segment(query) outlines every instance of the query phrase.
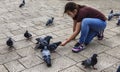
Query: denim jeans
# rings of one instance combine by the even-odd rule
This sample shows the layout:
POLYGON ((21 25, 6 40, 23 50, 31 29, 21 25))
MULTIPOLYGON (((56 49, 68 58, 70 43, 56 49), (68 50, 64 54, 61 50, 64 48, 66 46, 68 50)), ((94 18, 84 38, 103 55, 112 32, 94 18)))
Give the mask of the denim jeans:
POLYGON ((106 22, 97 18, 85 18, 82 20, 81 27, 81 35, 79 39, 79 43, 81 44, 85 44, 83 43, 88 44, 89 44, 95 36, 97 36, 98 33, 102 31, 104 31, 104 30, 106 27, 106 22))

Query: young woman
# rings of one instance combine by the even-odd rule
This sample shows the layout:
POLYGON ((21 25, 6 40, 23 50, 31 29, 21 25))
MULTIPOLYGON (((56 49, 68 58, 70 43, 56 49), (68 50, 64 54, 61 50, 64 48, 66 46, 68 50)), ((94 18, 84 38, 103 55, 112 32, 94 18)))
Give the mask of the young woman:
POLYGON ((87 45, 88 45, 95 36, 98 36, 98 39, 101 40, 103 39, 103 32, 106 27, 106 17, 99 11, 93 8, 87 6, 83 6, 75 3, 73 2, 68 2, 65 6, 65 8, 64 13, 65 13, 71 17, 71 19, 72 17, 74 22, 73 27, 73 33, 69 38, 62 42, 61 46, 64 46, 65 45, 75 38, 80 32, 81 30, 81 35, 79 39, 79 40, 72 49, 73 52, 78 52, 84 49, 84 44, 87 45))

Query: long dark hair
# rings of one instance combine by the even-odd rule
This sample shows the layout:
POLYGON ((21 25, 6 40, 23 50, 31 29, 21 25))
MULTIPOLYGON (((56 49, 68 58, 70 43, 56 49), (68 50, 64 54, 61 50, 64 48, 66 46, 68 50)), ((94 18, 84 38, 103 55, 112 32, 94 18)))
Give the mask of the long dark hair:
POLYGON ((73 12, 75 10, 73 9, 78 9, 84 7, 84 5, 80 5, 73 2, 69 2, 65 5, 64 12, 65 14, 68 10, 69 11, 73 12))

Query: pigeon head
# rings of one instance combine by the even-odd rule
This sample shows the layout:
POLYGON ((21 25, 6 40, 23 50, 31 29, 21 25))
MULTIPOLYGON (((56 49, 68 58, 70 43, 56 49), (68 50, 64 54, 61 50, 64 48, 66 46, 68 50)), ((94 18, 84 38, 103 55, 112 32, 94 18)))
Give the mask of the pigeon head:
POLYGON ((52 39, 52 36, 47 36, 51 39, 52 39))
POLYGON ((99 56, 97 54, 93 54, 92 58, 95 58, 99 56))
POLYGON ((26 33, 28 33, 28 30, 26 30, 26 33))
POLYGON ((10 36, 9 39, 12 39, 10 36))
POLYGON ((52 20, 54 20, 54 17, 52 17, 52 20))
POLYGON ((25 4, 25 0, 23 0, 24 5, 25 4))
MULTIPOLYGON (((46 38, 52 39, 54 37, 50 36, 46 36, 46 38)), ((44 37, 44 39, 45 39, 45 38, 44 37)))
POLYGON ((59 46, 62 42, 60 41, 56 43, 58 44, 57 45, 59 46))
POLYGON ((113 10, 111 10, 110 13, 113 13, 113 10))
POLYGON ((8 40, 12 40, 12 38, 10 36, 8 40))
POLYGON ((35 38, 37 39, 35 40, 39 42, 40 39, 39 38, 35 38))

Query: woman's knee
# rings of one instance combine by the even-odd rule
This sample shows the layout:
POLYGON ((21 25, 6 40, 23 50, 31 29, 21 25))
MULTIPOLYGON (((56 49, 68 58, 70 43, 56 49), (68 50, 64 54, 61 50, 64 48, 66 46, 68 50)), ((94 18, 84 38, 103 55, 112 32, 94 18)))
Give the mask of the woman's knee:
POLYGON ((89 23, 90 18, 84 18, 82 21, 82 23, 86 23, 84 24, 89 23))
POLYGON ((84 18, 82 21, 82 27, 83 27, 89 24, 89 20, 91 19, 87 18, 84 18))

